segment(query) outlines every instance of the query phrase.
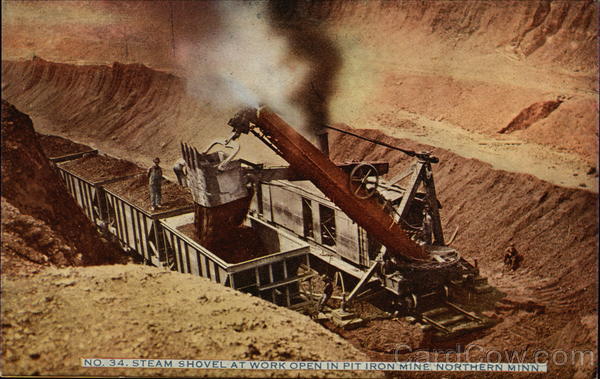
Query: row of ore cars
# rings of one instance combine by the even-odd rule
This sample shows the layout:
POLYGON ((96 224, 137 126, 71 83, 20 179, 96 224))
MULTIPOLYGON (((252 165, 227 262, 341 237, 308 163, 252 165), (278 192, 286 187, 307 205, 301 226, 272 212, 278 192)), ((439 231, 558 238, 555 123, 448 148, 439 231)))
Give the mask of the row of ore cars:
POLYGON ((138 257, 143 263, 203 277, 226 286, 255 295, 279 305, 295 309, 305 307, 306 301, 300 293, 300 282, 310 277, 309 247, 307 243, 250 215, 246 219, 245 226, 253 229, 257 244, 261 247, 258 253, 241 261, 234 255, 228 256, 210 251, 200 244, 194 234, 194 203, 188 190, 173 182, 163 179, 162 192, 162 208, 151 212, 147 181, 146 170, 131 162, 105 155, 90 147, 60 137, 40 134, 39 138, 42 148, 48 157, 53 162, 69 193, 101 232, 120 243, 123 249, 138 257))

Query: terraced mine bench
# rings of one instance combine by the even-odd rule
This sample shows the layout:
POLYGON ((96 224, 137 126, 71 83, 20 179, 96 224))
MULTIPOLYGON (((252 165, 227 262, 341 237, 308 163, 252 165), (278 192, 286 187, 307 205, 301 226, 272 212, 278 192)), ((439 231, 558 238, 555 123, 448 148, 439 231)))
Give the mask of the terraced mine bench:
POLYGON ((161 219, 164 230, 166 241, 174 255, 174 263, 177 271, 205 277, 213 281, 235 289, 255 295, 279 305, 291 308, 300 308, 306 305, 305 299, 300 296, 300 282, 309 278, 313 274, 299 274, 300 265, 309 266, 309 248, 308 244, 295 237, 251 216, 246 219, 245 226, 251 228, 254 234, 260 241, 262 248, 257 256, 240 262, 232 262, 199 244, 195 239, 191 228, 184 228, 188 226, 193 226, 194 217, 192 213, 161 219))

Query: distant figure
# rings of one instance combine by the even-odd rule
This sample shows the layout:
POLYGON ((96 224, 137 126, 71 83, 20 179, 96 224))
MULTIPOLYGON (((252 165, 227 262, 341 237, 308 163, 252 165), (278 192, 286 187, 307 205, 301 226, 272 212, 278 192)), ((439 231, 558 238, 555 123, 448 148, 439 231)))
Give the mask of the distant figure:
POLYGON ((514 244, 510 244, 505 251, 504 260, 504 265, 508 268, 509 268, 513 271, 514 271, 519 268, 523 258, 518 252, 515 247, 514 244))
POLYGON ((430 214, 429 209, 426 205, 423 209, 423 215, 422 238, 423 242, 427 245, 431 245, 432 243, 432 218, 430 214))
POLYGON ((161 191, 162 173, 162 169, 159 164, 160 160, 158 157, 153 160, 154 164, 148 171, 149 187, 151 206, 151 210, 154 211, 161 206, 161 191))
POLYGON ((323 278, 325 285, 323 292, 323 294, 319 301, 317 309, 318 309, 319 313, 332 295, 333 291, 333 284, 331 278, 329 278, 329 276, 324 275, 323 278))
POLYGON ((187 167, 184 160, 182 158, 177 161, 173 167, 173 170, 177 178, 179 185, 184 186, 182 187, 187 187, 187 167))

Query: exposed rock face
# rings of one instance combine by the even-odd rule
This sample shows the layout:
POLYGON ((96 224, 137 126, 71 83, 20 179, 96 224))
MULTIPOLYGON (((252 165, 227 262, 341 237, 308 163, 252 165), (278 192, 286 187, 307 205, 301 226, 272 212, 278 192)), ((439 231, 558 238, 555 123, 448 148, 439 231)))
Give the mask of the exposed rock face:
POLYGON ((2 195, 3 254, 6 247, 14 254, 33 263, 41 264, 72 265, 113 263, 120 259, 120 254, 116 248, 103 241, 98 233, 66 190, 58 174, 53 168, 39 145, 30 118, 3 100, 2 105, 2 195), (13 245, 4 245, 8 241, 14 241, 13 245))

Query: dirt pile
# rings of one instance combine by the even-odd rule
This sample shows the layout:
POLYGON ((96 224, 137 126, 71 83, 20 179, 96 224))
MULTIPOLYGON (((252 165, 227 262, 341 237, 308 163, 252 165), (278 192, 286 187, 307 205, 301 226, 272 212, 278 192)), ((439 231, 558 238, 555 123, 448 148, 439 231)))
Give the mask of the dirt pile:
POLYGON ((161 191, 162 201, 161 208, 155 211, 151 211, 151 207, 148 180, 147 175, 143 174, 134 177, 122 180, 106 185, 105 188, 114 193, 120 195, 132 203, 150 213, 160 213, 181 208, 189 207, 193 207, 193 201, 190 193, 185 189, 176 183, 166 180, 162 180, 161 191))
POLYGON ((61 167, 84 178, 92 183, 99 183, 104 181, 127 176, 142 174, 145 171, 140 167, 129 161, 115 158, 105 155, 89 155, 78 159, 65 162, 60 164, 61 167))
POLYGON ((346 339, 366 350, 377 352, 392 354, 397 353, 403 353, 418 348, 424 344, 424 334, 420 327, 402 320, 396 319, 370 321, 366 326, 352 330, 341 330, 340 334, 346 339))
MULTIPOLYGON (((367 360, 365 356, 339 337, 310 321, 307 317, 251 296, 224 287, 202 278, 136 265, 118 265, 71 269, 50 269, 38 274, 3 281, 2 334, 5 348, 3 373, 8 375, 177 376, 214 376, 289 377, 306 376, 307 372, 234 371, 183 369, 94 369, 80 367, 80 357, 205 359, 266 360, 367 360), (161 301, 147 301, 159 296, 161 301)), ((347 377, 349 372, 310 372, 319 376, 347 377)), ((378 373, 357 372, 361 376, 382 376, 378 373)))
POLYGON ((72 265, 82 265, 82 255, 77 253, 50 227, 44 222, 31 216, 23 214, 2 197, 2 270, 4 274, 14 275, 18 273, 37 271, 44 266, 50 264, 61 267, 72 265))
MULTIPOLYGON (((499 307, 493 316, 503 319, 501 323, 473 342, 488 349, 525 350, 531 355, 535 349, 558 349, 571 348, 576 345, 578 349, 595 349, 591 339, 578 337, 573 323, 587 324, 589 319, 597 316, 597 196, 591 192, 558 187, 530 176, 491 169, 489 165, 476 160, 463 158, 444 150, 392 138, 373 130, 352 130, 368 137, 380 140, 389 144, 419 151, 433 150, 433 154, 440 158, 440 163, 433 166, 438 197, 442 205, 441 214, 446 238, 458 228, 457 236, 453 244, 470 263, 477 259, 483 275, 488 277, 491 284, 507 294, 506 307, 499 307), (514 272, 503 272, 502 258, 504 249, 512 242, 524 257, 521 268, 514 272)), ((388 160, 390 164, 390 176, 400 173, 412 162, 411 158, 399 152, 359 141, 355 138, 337 133, 331 133, 332 157, 339 161, 351 159, 368 160, 388 160)), ((572 375, 578 368, 571 366, 551 368, 572 375)))
POLYGON ((113 247, 103 242, 93 226, 89 222, 75 202, 68 194, 60 178, 50 165, 38 142, 30 119, 7 102, 2 101, 2 196, 7 201, 2 201, 3 253, 16 254, 24 259, 41 264, 55 263, 61 265, 97 264, 115 262, 119 257, 119 252, 113 247), (48 259, 40 257, 44 254, 48 259), (36 249, 36 254, 30 249, 36 249))
POLYGON ((268 254, 267 250, 252 228, 245 226, 227 227, 227 236, 222 236, 220 239, 212 240, 210 245, 202 245, 201 240, 197 237, 195 226, 191 223, 177 228, 189 237, 209 250, 228 263, 238 263, 250 260, 268 254))
MULTIPOLYGON (((223 246, 228 246, 239 251, 244 250, 243 246, 243 236, 248 234, 241 226, 247 216, 252 198, 252 194, 248 196, 225 204, 212 207, 206 207, 199 204, 195 204, 194 215, 194 225, 195 229, 194 238, 201 244, 211 250, 223 252, 228 256, 227 252, 223 251, 223 246), (242 239, 230 240, 233 235, 242 239)), ((256 252, 252 249, 239 256, 240 259, 244 257, 248 258, 256 252)), ((231 259, 236 259, 232 255, 231 259)), ((258 244, 254 246, 258 248, 258 244)))
POLYGON ((59 136, 47 135, 36 133, 38 141, 47 157, 52 158, 67 156, 68 155, 91 151, 93 148, 86 145, 77 143, 59 136))
POLYGON ((505 127, 498 131, 498 133, 511 133, 517 130, 521 130, 526 129, 536 122, 549 116, 561 103, 561 101, 548 101, 540 103, 536 103, 525 109, 505 127))

